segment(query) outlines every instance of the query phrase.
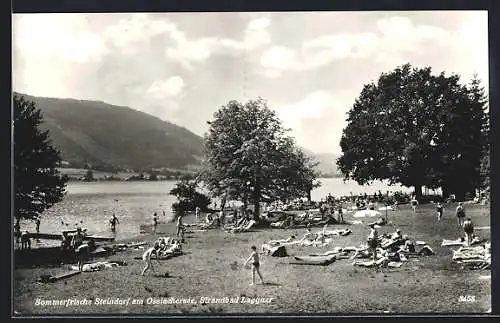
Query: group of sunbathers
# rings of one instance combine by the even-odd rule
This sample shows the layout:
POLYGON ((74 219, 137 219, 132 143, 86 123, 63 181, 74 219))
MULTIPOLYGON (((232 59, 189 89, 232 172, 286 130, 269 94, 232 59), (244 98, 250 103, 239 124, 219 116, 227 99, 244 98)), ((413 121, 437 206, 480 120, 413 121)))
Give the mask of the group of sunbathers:
POLYGON ((177 238, 167 237, 161 237, 156 240, 154 244, 157 248, 157 255, 161 257, 169 254, 173 254, 182 252, 182 245, 181 240, 177 238))
POLYGON ((270 252, 271 249, 277 246, 284 245, 293 245, 312 246, 323 247, 328 245, 332 240, 331 236, 345 236, 351 233, 351 230, 348 228, 341 230, 326 230, 328 225, 325 225, 321 231, 316 232, 312 232, 310 227, 307 227, 306 232, 301 239, 296 240, 295 234, 285 239, 272 240, 262 245, 262 251, 270 252))

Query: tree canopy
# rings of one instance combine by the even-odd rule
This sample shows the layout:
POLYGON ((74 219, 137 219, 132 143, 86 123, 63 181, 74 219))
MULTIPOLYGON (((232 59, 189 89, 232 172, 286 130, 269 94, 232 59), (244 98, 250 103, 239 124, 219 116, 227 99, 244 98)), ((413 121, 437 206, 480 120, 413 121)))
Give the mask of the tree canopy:
POLYGON ((282 125, 275 112, 269 109, 265 101, 261 98, 243 103, 232 101, 218 110, 214 115, 214 120, 209 122, 209 130, 205 137, 205 150, 206 158, 201 178, 213 195, 241 201, 246 205, 249 200, 255 207, 255 216, 260 215, 259 203, 263 201, 286 200, 299 197, 307 197, 312 188, 318 185, 316 179, 317 173, 313 170, 314 164, 296 145, 293 139, 287 135, 287 130, 282 125))
POLYGON ((444 195, 453 192, 459 196, 464 196, 465 192, 472 191, 479 185, 481 160, 485 149, 488 119, 484 91, 475 77, 469 86, 461 85, 459 76, 454 74, 447 76, 443 72, 438 75, 433 75, 430 67, 418 69, 406 64, 380 76, 377 83, 366 84, 348 114, 348 125, 343 131, 341 142, 342 155, 336 162, 346 179, 353 179, 362 184, 375 180, 387 180, 391 183, 400 183, 406 186, 414 186, 417 196, 421 196, 421 187, 442 188, 444 195))
POLYGON ((65 193, 65 185, 68 177, 61 176, 57 168, 61 161, 58 150, 51 145, 49 132, 40 130, 39 126, 43 121, 42 115, 33 102, 25 100, 24 96, 14 95, 13 101, 14 117, 14 164, 15 216, 17 220, 24 219, 34 219, 45 210, 62 200, 65 193))
POLYGON ((177 183, 175 187, 171 190, 169 194, 177 197, 178 201, 173 204, 172 207, 175 212, 184 211, 194 211, 197 206, 204 212, 206 212, 210 209, 208 207, 211 202, 210 198, 204 194, 197 191, 197 187, 198 183, 196 181, 187 179, 183 179, 177 183))

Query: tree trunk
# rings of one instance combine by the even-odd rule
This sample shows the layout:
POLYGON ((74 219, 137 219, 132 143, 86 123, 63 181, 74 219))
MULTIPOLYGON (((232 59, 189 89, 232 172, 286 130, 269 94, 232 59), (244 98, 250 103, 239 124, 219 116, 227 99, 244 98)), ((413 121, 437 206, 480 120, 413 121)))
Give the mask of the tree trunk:
POLYGON ((422 185, 420 184, 418 184, 414 186, 415 190, 415 196, 418 201, 420 201, 422 197, 422 185))
POLYGON ((445 200, 446 199, 449 197, 450 193, 449 188, 445 185, 441 187, 442 192, 442 196, 445 200))
POLYGON ((261 221, 260 220, 260 201, 261 199, 260 192, 257 188, 253 193, 254 214, 254 220, 257 222, 261 221))
POLYGON ((310 204, 312 199, 311 196, 312 189, 308 189, 307 196, 308 201, 310 204))
POLYGON ((243 197, 243 206, 245 211, 245 213, 248 208, 248 192, 245 191, 243 197))

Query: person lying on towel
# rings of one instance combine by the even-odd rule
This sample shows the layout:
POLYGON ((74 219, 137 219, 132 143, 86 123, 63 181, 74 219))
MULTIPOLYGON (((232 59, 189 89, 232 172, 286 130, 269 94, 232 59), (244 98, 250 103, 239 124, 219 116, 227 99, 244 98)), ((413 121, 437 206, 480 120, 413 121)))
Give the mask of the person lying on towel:
POLYGON ((287 243, 293 241, 295 238, 294 234, 286 239, 274 240, 269 240, 271 241, 267 242, 267 245, 272 246, 278 246, 284 243, 287 243))

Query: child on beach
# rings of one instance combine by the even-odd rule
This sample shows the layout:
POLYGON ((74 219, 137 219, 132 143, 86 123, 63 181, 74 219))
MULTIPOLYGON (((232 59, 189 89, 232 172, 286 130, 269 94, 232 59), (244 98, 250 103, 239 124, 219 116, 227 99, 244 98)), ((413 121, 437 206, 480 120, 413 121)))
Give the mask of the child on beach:
POLYGON ((411 205, 413 213, 416 213, 416 209, 418 204, 418 199, 417 201, 416 196, 413 196, 411 201, 411 205))
POLYGON ((260 268, 260 264, 259 257, 256 246, 251 246, 252 252, 249 258, 245 261, 244 266, 246 266, 249 261, 252 260, 252 283, 249 285, 255 285, 255 273, 256 271, 260 278, 263 285, 265 284, 259 269, 260 268))
POLYGON ((158 263, 160 263, 158 256, 158 254, 159 244, 155 244, 155 246, 153 247, 151 247, 145 251, 142 257, 143 261, 147 262, 146 263, 146 265, 143 270, 141 274, 143 277, 145 273, 150 267, 155 273, 153 266, 152 267, 151 256, 154 254, 156 257, 158 263))
POLYGON ((200 210, 201 210, 199 206, 196 206, 195 211, 195 215, 197 223, 198 222, 200 221, 200 210))
POLYGON ((437 213, 437 217, 438 221, 440 221, 442 217, 443 213, 443 207, 440 202, 438 202, 436 207, 437 213))

